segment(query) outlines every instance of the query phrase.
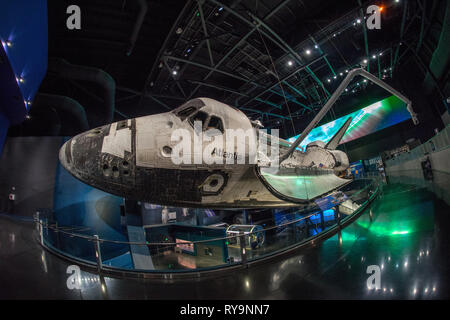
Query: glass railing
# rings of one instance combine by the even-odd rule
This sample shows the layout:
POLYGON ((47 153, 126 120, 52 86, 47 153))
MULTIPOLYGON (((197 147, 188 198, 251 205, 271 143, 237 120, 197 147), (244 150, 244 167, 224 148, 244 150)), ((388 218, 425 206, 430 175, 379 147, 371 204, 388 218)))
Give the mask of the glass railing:
POLYGON ((60 226, 52 219, 51 214, 37 215, 35 220, 41 244, 48 249, 75 261, 102 269, 113 271, 166 273, 175 272, 196 272, 245 264, 282 253, 296 248, 324 235, 332 234, 345 224, 347 220, 363 211, 369 202, 379 191, 380 183, 378 179, 359 179, 344 187, 339 197, 334 198, 326 204, 318 202, 306 208, 293 208, 276 211, 273 225, 247 232, 241 231, 227 234, 223 228, 220 234, 226 234, 226 236, 216 237, 204 232, 196 236, 185 232, 161 237, 157 240, 136 242, 99 238, 93 229, 86 227, 60 226))

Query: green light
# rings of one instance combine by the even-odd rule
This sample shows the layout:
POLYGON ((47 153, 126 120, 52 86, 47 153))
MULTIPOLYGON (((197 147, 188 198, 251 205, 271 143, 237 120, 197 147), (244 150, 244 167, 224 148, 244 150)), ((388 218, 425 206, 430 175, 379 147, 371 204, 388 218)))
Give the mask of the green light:
POLYGON ((197 12, 196 14, 197 18, 199 16, 199 12, 197 12))
POLYGON ((392 234, 395 235, 403 234, 407 234, 410 232, 408 231, 393 231, 392 234))

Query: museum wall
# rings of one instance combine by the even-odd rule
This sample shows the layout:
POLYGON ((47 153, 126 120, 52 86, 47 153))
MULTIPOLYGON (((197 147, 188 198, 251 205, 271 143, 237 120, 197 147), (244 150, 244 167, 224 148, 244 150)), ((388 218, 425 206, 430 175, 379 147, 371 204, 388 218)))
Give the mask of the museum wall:
POLYGON ((0 159, 0 192, 1 202, 0 213, 8 210, 8 196, 11 191, 11 186, 15 187, 16 200, 14 206, 13 214, 20 216, 32 216, 39 209, 49 209, 54 211, 56 219, 60 225, 73 226, 89 225, 95 228, 100 236, 121 240, 125 240, 120 223, 120 206, 122 198, 114 196, 91 187, 76 179, 61 166, 58 159, 59 149, 66 139, 59 137, 8 137, 0 159))
POLYGON ((0 111, 0 156, 1 156, 7 133, 9 125, 9 119, 0 111))
POLYGON ((436 194, 440 198, 444 200, 447 204, 450 204, 450 173, 448 163, 448 159, 450 159, 450 126, 447 127, 430 140, 407 153, 402 154, 393 159, 387 160, 385 164, 386 166, 386 173, 390 182, 395 182, 411 184, 425 187, 436 194), (422 162, 429 159, 431 165, 432 179, 426 179, 422 167, 422 162))
POLYGON ((62 141, 62 137, 9 137, 6 141, 0 159, 0 212, 7 212, 8 200, 8 196, 13 186, 15 187, 16 200, 14 206, 14 214, 22 216, 32 216, 35 212, 37 208, 53 208, 53 194, 55 182, 55 174, 58 161, 58 151, 62 141))

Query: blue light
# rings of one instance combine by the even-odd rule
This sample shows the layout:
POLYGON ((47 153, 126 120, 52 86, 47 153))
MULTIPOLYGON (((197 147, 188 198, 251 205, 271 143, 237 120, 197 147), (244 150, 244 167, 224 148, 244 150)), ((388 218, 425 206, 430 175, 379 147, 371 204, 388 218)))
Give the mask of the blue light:
POLYGON ((334 210, 330 209, 323 211, 324 218, 325 217, 334 216, 334 210))

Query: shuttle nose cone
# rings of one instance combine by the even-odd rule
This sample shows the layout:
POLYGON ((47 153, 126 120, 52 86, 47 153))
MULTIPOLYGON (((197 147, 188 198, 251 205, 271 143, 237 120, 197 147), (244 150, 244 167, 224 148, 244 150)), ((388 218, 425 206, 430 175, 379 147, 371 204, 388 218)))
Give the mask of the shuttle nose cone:
POLYGON ((76 136, 64 143, 59 152, 59 158, 62 165, 72 176, 93 187, 113 194, 131 196, 135 183, 135 174, 134 155, 131 151, 131 131, 127 125, 128 121, 108 125, 87 131, 76 136))
POLYGON ((98 169, 96 164, 99 163, 101 152, 101 143, 107 128, 103 127, 95 129, 80 134, 66 141, 60 149, 59 154, 59 160, 64 168, 77 178, 85 182, 91 177, 94 177, 98 175, 98 169))
POLYGON ((59 152, 59 159, 64 168, 65 168, 70 171, 69 168, 69 164, 70 166, 72 156, 71 151, 70 144, 71 146, 71 139, 67 140, 60 149, 59 152))

